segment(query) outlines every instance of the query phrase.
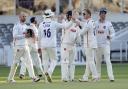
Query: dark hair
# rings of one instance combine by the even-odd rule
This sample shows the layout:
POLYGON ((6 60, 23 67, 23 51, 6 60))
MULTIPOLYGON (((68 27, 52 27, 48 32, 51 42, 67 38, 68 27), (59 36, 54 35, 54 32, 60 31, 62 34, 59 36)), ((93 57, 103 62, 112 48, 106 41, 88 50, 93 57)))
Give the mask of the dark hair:
POLYGON ((65 14, 68 16, 72 16, 72 11, 69 11, 65 14))
POLYGON ((99 11, 102 12, 106 12, 107 14, 107 9, 104 7, 102 7, 102 9, 101 7, 99 11))
POLYGON ((70 21, 70 19, 71 21, 70 16, 72 16, 72 11, 68 11, 66 14, 67 20, 70 21))
POLYGON ((102 13, 107 14, 107 12, 105 11, 100 11, 99 15, 104 14, 102 13))
POLYGON ((91 11, 88 9, 84 9, 84 11, 86 11, 91 17, 91 11))
POLYGON ((31 24, 32 23, 36 21, 36 18, 35 17, 31 17, 30 20, 31 24))

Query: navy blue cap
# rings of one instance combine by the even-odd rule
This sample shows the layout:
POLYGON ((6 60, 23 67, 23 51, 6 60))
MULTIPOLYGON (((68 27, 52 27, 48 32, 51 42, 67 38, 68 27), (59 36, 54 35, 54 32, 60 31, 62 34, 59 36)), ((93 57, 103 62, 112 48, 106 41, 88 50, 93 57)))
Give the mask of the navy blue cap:
POLYGON ((32 23, 36 21, 36 17, 31 17, 30 20, 31 24, 32 23))
POLYGON ((100 13, 103 12, 107 13, 107 9, 105 7, 101 7, 103 8, 100 8, 100 13))

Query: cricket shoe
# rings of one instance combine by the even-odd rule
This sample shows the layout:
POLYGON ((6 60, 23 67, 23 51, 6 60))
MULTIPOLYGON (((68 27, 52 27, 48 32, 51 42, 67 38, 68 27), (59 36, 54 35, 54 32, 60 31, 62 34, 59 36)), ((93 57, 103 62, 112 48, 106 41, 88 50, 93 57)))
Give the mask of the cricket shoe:
POLYGON ((40 78, 37 77, 32 79, 34 81, 32 82, 36 82, 40 81, 40 78))
POLYGON ((86 79, 79 79, 79 82, 88 82, 88 80, 86 79))
POLYGON ((70 82, 74 82, 74 79, 71 79, 70 82))
POLYGON ((19 77, 20 79, 24 79, 24 75, 22 74, 20 74, 19 77))
POLYGON ((52 80, 49 74, 46 72, 45 74, 48 82, 51 83, 52 81, 52 80))
POLYGON ((93 77, 92 82, 97 82, 101 80, 98 78, 94 78, 93 77))
POLYGON ((41 78, 42 76, 42 74, 37 75, 41 78))
POLYGON ((11 80, 7 80, 8 83, 15 83, 17 82, 13 79, 11 80))
POLYGON ((115 80, 110 80, 110 82, 115 82, 115 80))
POLYGON ((67 80, 61 80, 64 82, 70 82, 67 80))

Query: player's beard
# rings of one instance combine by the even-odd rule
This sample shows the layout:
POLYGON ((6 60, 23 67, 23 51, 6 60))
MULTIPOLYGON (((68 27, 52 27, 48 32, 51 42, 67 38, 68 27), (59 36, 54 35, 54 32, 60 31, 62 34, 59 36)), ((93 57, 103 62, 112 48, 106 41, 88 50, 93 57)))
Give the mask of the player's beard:
POLYGON ((21 19, 21 21, 23 24, 26 20, 27 19, 21 19))

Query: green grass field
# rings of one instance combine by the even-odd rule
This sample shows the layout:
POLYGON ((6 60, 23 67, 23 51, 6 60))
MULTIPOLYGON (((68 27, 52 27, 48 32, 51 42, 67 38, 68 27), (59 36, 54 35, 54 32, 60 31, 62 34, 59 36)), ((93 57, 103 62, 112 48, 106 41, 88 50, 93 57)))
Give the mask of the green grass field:
POLYGON ((113 68, 115 77, 115 82, 109 82, 107 75, 106 69, 106 65, 104 63, 102 66, 102 79, 100 81, 96 82, 79 82, 78 79, 81 78, 84 72, 85 67, 83 66, 76 66, 75 81, 73 82, 66 82, 68 83, 61 82, 60 77, 61 79, 60 72, 60 66, 57 66, 54 72, 53 77, 53 83, 48 84, 44 83, 44 80, 39 81, 41 82, 36 83, 32 83, 30 79, 29 79, 27 75, 24 80, 21 80, 18 78, 19 70, 18 68, 16 75, 15 76, 15 80, 17 81, 16 84, 12 84, 6 83, 6 80, 9 72, 9 68, 4 66, 0 66, 0 89, 128 89, 128 65, 127 63, 125 64, 113 64, 113 68))

